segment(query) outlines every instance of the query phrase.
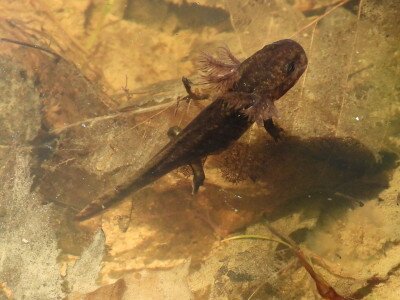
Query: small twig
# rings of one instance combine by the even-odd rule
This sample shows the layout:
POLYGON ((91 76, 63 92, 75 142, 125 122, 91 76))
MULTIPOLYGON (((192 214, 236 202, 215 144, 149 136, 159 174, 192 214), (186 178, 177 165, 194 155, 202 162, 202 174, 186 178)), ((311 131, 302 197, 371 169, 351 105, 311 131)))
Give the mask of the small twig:
MULTIPOLYGON (((64 131, 74 127, 81 126, 82 124, 93 125, 98 122, 102 122, 110 119, 114 119, 124 115, 133 115, 150 112, 163 109, 162 111, 155 114, 151 117, 146 120, 146 121, 165 111, 166 109, 170 108, 173 104, 169 103, 165 103, 155 106, 151 107, 139 108, 133 110, 133 106, 131 110, 126 109, 116 113, 97 117, 90 118, 67 125, 63 127, 54 129, 49 132, 52 133, 59 134, 64 131)), ((146 122, 144 121, 136 125, 140 125, 146 122)))
POLYGON ((299 8, 298 9, 307 17, 318 15, 319 15, 324 12, 328 9, 336 5, 342 1, 333 1, 335 2, 323 4, 317 5, 311 8, 302 9, 301 7, 299 8))
POLYGON ((345 4, 351 0, 345 0, 340 2, 329 10, 325 12, 325 13, 314 20, 290 36, 290 38, 291 38, 296 35, 308 28, 314 24, 319 22, 322 19, 328 15, 339 7, 344 5, 345 4))
POLYGON ((349 195, 344 194, 339 192, 335 192, 334 195, 341 197, 352 202, 353 203, 358 203, 359 206, 362 207, 364 206, 364 203, 358 199, 353 197, 349 195))
POLYGON ((348 78, 350 79, 354 76, 360 73, 373 67, 374 67, 374 63, 373 65, 372 63, 362 68, 357 70, 352 73, 350 73, 348 78))
POLYGON ((122 89, 127 101, 130 101, 131 99, 130 90, 128 88, 128 75, 125 75, 125 85, 122 89))
POLYGON ((49 49, 36 45, 11 39, 7 38, 0 38, 0 41, 5 42, 12 43, 27 47, 39 50, 50 54, 58 58, 62 58, 60 55, 54 52, 49 49))

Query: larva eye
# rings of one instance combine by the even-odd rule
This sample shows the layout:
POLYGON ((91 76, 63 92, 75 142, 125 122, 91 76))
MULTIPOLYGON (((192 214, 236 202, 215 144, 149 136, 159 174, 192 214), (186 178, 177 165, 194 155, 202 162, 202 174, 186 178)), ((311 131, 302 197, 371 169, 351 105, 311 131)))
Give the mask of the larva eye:
POLYGON ((292 73, 294 71, 295 67, 295 62, 291 61, 293 62, 288 63, 286 66, 286 74, 288 74, 288 75, 292 73))

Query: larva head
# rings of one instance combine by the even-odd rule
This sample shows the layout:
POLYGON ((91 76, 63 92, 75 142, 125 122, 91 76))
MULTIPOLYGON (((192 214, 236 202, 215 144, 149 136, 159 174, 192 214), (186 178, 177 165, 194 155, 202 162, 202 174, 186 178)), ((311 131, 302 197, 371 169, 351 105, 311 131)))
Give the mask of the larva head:
POLYGON ((256 93, 261 97, 270 101, 275 101, 285 94, 297 81, 306 69, 308 60, 304 50, 300 44, 292 40, 286 39, 267 45, 247 59, 241 64, 239 69, 240 79, 234 86, 234 90, 247 93, 256 93))

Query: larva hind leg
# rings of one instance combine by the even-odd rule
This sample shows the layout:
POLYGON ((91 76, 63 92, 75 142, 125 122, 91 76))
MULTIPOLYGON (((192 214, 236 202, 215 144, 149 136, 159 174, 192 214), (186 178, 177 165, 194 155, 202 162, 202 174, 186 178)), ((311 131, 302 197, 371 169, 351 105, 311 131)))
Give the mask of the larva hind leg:
MULTIPOLYGON (((201 159, 198 159, 189 164, 189 165, 193 173, 193 175, 192 194, 196 194, 198 191, 200 186, 204 185, 205 175, 201 159)), ((171 140, 178 136, 181 131, 181 127, 175 126, 169 129, 167 133, 169 137, 171 140)))

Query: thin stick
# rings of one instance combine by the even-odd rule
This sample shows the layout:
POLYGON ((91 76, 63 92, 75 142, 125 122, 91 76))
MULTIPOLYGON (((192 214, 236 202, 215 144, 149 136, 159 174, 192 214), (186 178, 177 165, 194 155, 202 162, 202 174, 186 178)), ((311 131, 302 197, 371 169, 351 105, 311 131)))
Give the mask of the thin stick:
POLYGON ((345 0, 340 2, 329 10, 322 15, 317 18, 299 30, 289 37, 291 38, 301 32, 308 28, 314 24, 319 22, 320 20, 328 15, 339 7, 344 5, 345 4, 351 0, 345 0))
POLYGON ((50 54, 57 57, 58 58, 62 58, 60 55, 54 52, 49 49, 36 45, 11 39, 7 38, 0 38, 0 41, 5 42, 12 43, 27 47, 39 50, 50 54))

